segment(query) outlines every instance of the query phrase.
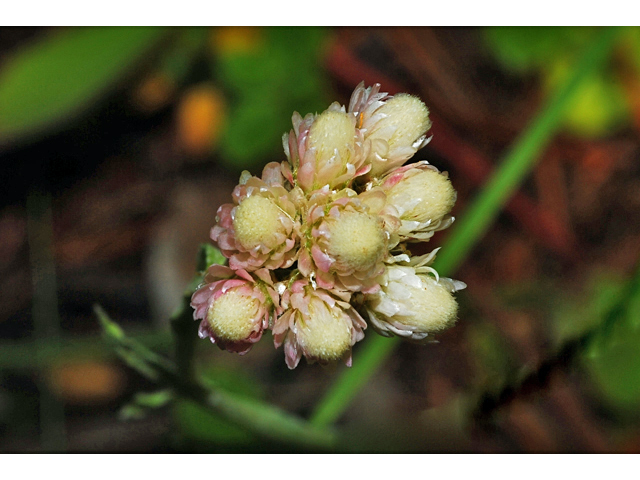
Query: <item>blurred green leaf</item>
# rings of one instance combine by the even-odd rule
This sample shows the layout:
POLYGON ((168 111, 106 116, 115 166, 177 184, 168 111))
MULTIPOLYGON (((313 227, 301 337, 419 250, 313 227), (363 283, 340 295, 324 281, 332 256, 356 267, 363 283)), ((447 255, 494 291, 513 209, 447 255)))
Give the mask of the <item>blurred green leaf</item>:
POLYGON ((122 328, 116 323, 112 321, 101 306, 96 304, 94 307, 94 311, 101 325, 103 330, 103 334, 109 339, 116 341, 121 341, 125 338, 125 334, 122 328))
POLYGON ((197 256, 197 267, 198 271, 202 272, 208 269, 212 265, 216 264, 219 265, 223 265, 226 261, 226 257, 223 256, 219 249, 211 244, 201 244, 197 256))
POLYGON ((123 421, 138 420, 145 418, 147 413, 147 410, 135 404, 125 404, 118 412, 118 418, 123 421))
POLYGON ((173 80, 177 83, 181 83, 189 72, 195 58, 205 45, 209 34, 209 29, 205 27, 187 27, 178 29, 178 34, 174 43, 165 52, 161 61, 160 70, 167 74, 173 80))
POLYGON ((141 407, 154 408, 160 408, 168 404, 175 396, 173 391, 168 389, 152 392, 141 392, 136 394, 134 398, 135 403, 141 407))
POLYGON ((93 28, 72 28, 49 36, 36 43, 22 49, 4 63, 0 72, 0 144, 17 141, 29 135, 42 134, 45 130, 59 128, 62 122, 82 113, 112 88, 114 84, 123 78, 161 38, 165 30, 160 28, 136 27, 97 27, 93 28))
MULTIPOLYGON (((579 53, 597 34, 599 28, 589 27, 491 27, 484 30, 486 42, 498 61, 509 70, 520 73, 535 73, 541 76, 543 88, 547 94, 553 91, 570 76, 572 64, 579 53)), ((614 72, 609 69, 591 73, 582 83, 565 116, 565 125, 574 134, 586 137, 601 137, 628 123, 630 119, 630 108, 624 91, 614 72)), ((630 31, 625 34, 628 45, 635 45, 634 32, 630 31)))
POLYGON ((261 43, 252 49, 240 51, 222 52, 216 60, 215 73, 229 91, 232 100, 225 134, 221 143, 223 161, 237 168, 256 168, 276 154, 282 155, 281 139, 283 134, 291 129, 290 117, 293 111, 298 111, 303 115, 324 110, 327 106, 324 88, 324 72, 322 68, 323 47, 327 32, 322 28, 277 27, 264 29, 261 43))
POLYGON ((554 312, 553 330, 554 342, 560 344, 569 339, 582 334, 589 329, 594 327, 601 323, 603 318, 610 309, 620 302, 624 287, 624 280, 607 272, 596 272, 589 281, 585 291, 571 297, 564 295, 558 297, 559 302, 555 305, 554 312))
MULTIPOLYGON (((597 386, 607 404, 621 412, 635 413, 640 405, 640 289, 636 289, 635 293, 628 301, 622 317, 610 330, 609 334, 598 340, 583 361, 588 373, 597 386)), ((575 310, 590 318, 621 299, 625 289, 625 283, 611 280, 605 277, 601 277, 592 284, 592 292, 586 305, 583 298, 582 306, 576 306, 575 310)))
POLYGON ((484 29, 485 38, 486 42, 498 60, 508 69, 519 72, 534 72, 559 59, 573 56, 579 53, 582 49, 593 37, 597 33, 597 29, 590 27, 559 27, 555 26, 537 27, 518 27, 506 26, 504 27, 489 27, 484 29))
POLYGON ((150 409, 156 409, 165 406, 176 397, 175 396, 173 391, 169 389, 162 390, 148 393, 144 392, 137 393, 131 402, 126 404, 119 410, 118 415, 121 420, 137 420, 145 417, 150 409))
MULTIPOLYGON (((616 77, 608 69, 590 74, 584 81, 568 109, 565 117, 566 127, 574 134, 585 137, 602 137, 625 125, 630 119, 630 108, 622 86, 616 77)), ((550 92, 566 79, 570 73, 571 62, 560 59, 546 66, 545 89, 550 92)))

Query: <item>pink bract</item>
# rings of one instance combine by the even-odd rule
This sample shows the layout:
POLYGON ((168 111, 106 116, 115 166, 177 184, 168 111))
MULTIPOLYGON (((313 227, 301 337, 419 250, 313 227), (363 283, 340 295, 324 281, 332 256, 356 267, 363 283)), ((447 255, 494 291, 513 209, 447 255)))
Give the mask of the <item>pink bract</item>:
POLYGON ((251 274, 241 269, 235 270, 219 265, 212 265, 206 273, 203 285, 199 287, 192 296, 191 305, 194 310, 194 319, 201 320, 199 331, 200 338, 208 338, 221 349, 241 354, 247 353, 251 348, 262 336, 263 332, 269 325, 269 321, 279 305, 279 295, 273 287, 273 283, 270 273, 264 269, 256 271, 251 274), (260 305, 256 315, 252 320, 252 327, 250 333, 243 339, 231 341, 218 337, 207 320, 207 314, 215 301, 231 291, 235 291, 244 296, 257 299, 260 305))

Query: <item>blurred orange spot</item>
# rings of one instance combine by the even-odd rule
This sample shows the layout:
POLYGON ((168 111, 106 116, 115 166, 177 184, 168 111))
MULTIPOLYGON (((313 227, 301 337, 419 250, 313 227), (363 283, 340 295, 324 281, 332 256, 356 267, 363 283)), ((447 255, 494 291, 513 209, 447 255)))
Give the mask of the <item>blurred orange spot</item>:
POLYGON ((211 43, 213 50, 223 54, 230 53, 240 53, 249 52, 257 49, 261 42, 262 38, 262 30, 258 27, 221 27, 213 29, 211 43))
POLYGON ((49 373, 49 381, 52 391, 68 403, 83 404, 91 404, 107 402, 116 398, 123 392, 125 385, 125 377, 121 370, 109 363, 93 361, 61 364, 52 368, 49 373))
POLYGON ((158 73, 154 73, 143 80, 138 86, 134 93, 134 101, 137 107, 143 111, 152 112, 159 109, 168 104, 175 91, 175 86, 173 81, 165 75, 158 73))
POLYGON ((177 114, 177 130, 178 142, 187 154, 196 155, 206 154, 216 143, 220 135, 225 117, 225 103, 222 95, 214 86, 204 84, 192 88, 184 94, 178 107, 177 114))

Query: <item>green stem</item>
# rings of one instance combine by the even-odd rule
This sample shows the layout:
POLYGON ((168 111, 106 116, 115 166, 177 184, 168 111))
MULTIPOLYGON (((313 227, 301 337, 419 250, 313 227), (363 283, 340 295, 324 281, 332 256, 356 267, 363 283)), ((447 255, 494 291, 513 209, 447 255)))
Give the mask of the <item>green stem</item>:
POLYGON ((49 344, 55 352, 59 351, 61 332, 58 308, 57 286, 53 245, 53 234, 51 196, 48 192, 42 192, 35 189, 29 193, 27 200, 27 227, 33 290, 32 312, 35 338, 33 356, 38 366, 39 374, 38 384, 39 394, 41 447, 44 451, 57 452, 66 450, 66 436, 65 419, 63 406, 50 391, 45 379, 47 370, 50 366, 41 352, 43 344, 49 344))
POLYGON ((271 405, 226 392, 219 388, 209 390, 196 381, 182 376, 177 366, 165 358, 158 355, 141 344, 127 337, 124 331, 97 305, 94 310, 102 325, 105 335, 125 362, 144 376, 162 385, 170 386, 178 395, 191 400, 208 409, 225 417, 240 426, 266 439, 313 449, 330 450, 336 445, 336 437, 333 432, 315 428, 302 419, 287 413, 271 405))
MULTIPOLYGON (((433 266, 444 276, 452 275, 483 236, 507 201, 534 166, 536 160, 562 124, 567 110, 583 80, 599 68, 608 57, 616 38, 617 28, 604 28, 585 50, 566 82, 557 89, 505 156, 499 166, 478 196, 453 227, 447 241, 446 248, 442 249, 433 266)), ((365 382, 361 380, 370 378, 375 370, 392 351, 399 341, 374 339, 365 343, 352 368, 346 370, 317 406, 311 418, 312 425, 328 426, 340 416, 365 382)))
MULTIPOLYGON (((175 352, 176 362, 180 375, 186 379, 194 379, 194 374, 193 361, 196 345, 198 326, 198 322, 194 321, 193 316, 193 311, 190 305, 191 296, 195 288, 188 288, 183 297, 181 304, 171 317, 170 321, 175 341, 175 352)), ((191 285, 197 285, 202 280, 202 276, 198 275, 191 283, 191 285)))

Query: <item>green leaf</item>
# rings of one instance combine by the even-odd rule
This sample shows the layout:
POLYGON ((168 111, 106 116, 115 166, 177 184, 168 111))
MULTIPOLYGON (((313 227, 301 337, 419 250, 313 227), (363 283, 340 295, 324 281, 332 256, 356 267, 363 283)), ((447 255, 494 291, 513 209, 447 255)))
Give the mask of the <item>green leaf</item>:
POLYGON ((139 406, 149 408, 160 408, 168 404, 175 396, 173 391, 169 389, 162 390, 148 393, 144 392, 137 393, 134 398, 134 402, 139 406))
POLYGON ((135 27, 98 27, 94 28, 73 28, 52 35, 19 51, 4 63, 0 72, 0 145, 21 140, 27 137, 58 129, 74 117, 81 114, 102 97, 120 80, 127 74, 162 37, 164 30, 159 28, 135 27))
POLYGON ((222 265, 226 262, 226 257, 223 256, 219 249, 214 246, 210 244, 201 244, 198 253, 197 263, 197 267, 198 271, 202 272, 208 269, 213 264, 222 265))
POLYGON ((215 72, 230 93, 231 103, 225 131, 221 144, 222 153, 221 160, 232 167, 251 169, 257 168, 278 154, 282 155, 281 136, 291 129, 291 113, 296 110, 303 115, 323 110, 327 105, 324 89, 324 73, 321 67, 323 51, 322 47, 326 38, 326 30, 319 28, 300 28, 278 27, 265 29, 261 44, 249 51, 238 51, 225 52, 216 59, 215 72))
POLYGON ((596 29, 589 27, 559 27, 555 26, 537 27, 520 27, 507 26, 503 27, 489 27, 484 29, 485 39, 487 44, 497 59, 506 67, 517 72, 533 72, 559 59, 579 53, 582 48, 587 45, 597 31, 596 29))
POLYGON ((107 338, 116 342, 122 341, 125 337, 125 334, 121 327, 116 323, 112 321, 101 306, 96 304, 93 308, 96 315, 103 329, 103 333, 107 338))
POLYGON ((598 339, 591 351, 584 359, 584 365, 601 394, 606 403, 615 410, 637 416, 637 412, 640 405, 640 290, 637 278, 635 288, 618 282, 610 282, 607 286, 602 283, 594 285, 594 294, 590 296, 591 300, 586 305, 593 305, 593 310, 598 310, 603 302, 612 303, 611 297, 618 300, 631 290, 631 297, 625 300, 626 307, 620 314, 621 318, 607 329, 598 339), (599 285, 603 290, 598 289, 599 285))

